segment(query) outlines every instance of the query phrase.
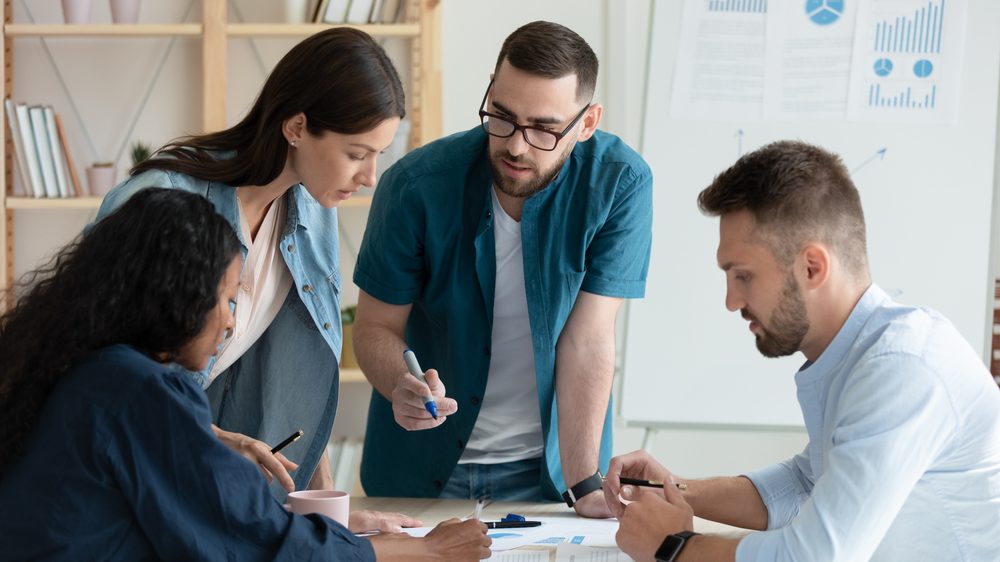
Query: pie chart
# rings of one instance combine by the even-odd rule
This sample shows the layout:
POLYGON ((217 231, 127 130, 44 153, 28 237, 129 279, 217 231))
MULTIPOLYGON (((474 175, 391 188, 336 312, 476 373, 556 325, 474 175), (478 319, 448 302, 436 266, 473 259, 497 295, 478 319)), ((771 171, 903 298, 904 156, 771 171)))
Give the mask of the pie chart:
POLYGON ((838 20, 843 14, 844 10, 845 0, 807 0, 805 6, 805 12, 812 22, 823 26, 832 24, 838 20))
POLYGON ((877 76, 883 77, 888 76, 891 72, 893 68, 892 62, 886 58, 881 58, 876 60, 873 66, 874 71, 877 76))
POLYGON ((916 76, 920 78, 924 78, 928 76, 932 73, 933 69, 933 65, 930 60, 925 59, 921 59, 914 64, 913 71, 916 76))

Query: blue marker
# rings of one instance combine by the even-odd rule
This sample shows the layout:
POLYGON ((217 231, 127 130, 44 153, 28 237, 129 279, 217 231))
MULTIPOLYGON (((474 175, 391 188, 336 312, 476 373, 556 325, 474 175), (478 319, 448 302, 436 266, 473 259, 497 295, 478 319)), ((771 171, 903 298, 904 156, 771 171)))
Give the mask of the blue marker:
MULTIPOLYGON (((404 360, 410 373, 422 383, 427 384, 422 370, 413 351, 408 348, 403 353, 404 360)), ((436 420, 438 417, 437 406, 433 397, 429 394, 423 398, 425 408, 432 416, 436 420)))

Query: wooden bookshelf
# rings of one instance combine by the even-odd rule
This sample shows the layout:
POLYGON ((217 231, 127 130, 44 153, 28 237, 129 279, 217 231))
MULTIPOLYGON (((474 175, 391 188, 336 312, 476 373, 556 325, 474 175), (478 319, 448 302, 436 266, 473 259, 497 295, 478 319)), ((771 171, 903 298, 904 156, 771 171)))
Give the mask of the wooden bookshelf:
MULTIPOLYGON (((229 23, 226 0, 202 0, 202 22, 173 24, 33 24, 12 22, 14 0, 4 0, 4 16, 2 30, 5 62, 0 67, 0 78, 4 85, 4 96, 8 98, 14 95, 13 72, 15 41, 20 38, 56 37, 79 38, 120 38, 124 40, 163 37, 188 37, 202 44, 201 122, 203 131, 219 130, 227 126, 226 119, 228 40, 232 38, 261 38, 304 37, 337 25, 325 24, 252 23, 229 23)), ((435 0, 407 0, 408 21, 403 23, 371 25, 348 25, 376 37, 397 38, 410 42, 410 82, 407 94, 410 104, 408 114, 411 121, 410 147, 419 146, 441 136, 440 31, 440 3, 435 0)), ((0 193, 0 230, 3 234, 3 258, 0 262, 0 290, 12 286, 14 274, 15 219, 20 211, 93 210, 100 206, 101 198, 92 197, 43 199, 11 196, 10 191, 13 181, 13 148, 8 129, 3 123, 5 157, 0 160, 0 175, 4 183, 0 193)), ((356 196, 342 203, 341 208, 357 208, 370 206, 371 196, 356 196)), ((19 220, 31 220, 29 215, 19 220)))

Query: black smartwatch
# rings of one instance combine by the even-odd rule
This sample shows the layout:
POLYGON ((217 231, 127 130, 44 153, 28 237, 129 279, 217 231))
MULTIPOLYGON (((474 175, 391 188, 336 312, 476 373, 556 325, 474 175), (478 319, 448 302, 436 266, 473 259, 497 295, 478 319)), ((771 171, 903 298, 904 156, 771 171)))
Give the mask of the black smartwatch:
POLYGON ((599 471, 576 484, 562 494, 563 498, 568 506, 572 508, 577 501, 584 496, 602 488, 604 479, 599 471))
POLYGON ((656 562, 674 562, 683 549, 688 539, 699 534, 692 531, 684 531, 674 534, 668 535, 656 552, 655 556, 656 562))

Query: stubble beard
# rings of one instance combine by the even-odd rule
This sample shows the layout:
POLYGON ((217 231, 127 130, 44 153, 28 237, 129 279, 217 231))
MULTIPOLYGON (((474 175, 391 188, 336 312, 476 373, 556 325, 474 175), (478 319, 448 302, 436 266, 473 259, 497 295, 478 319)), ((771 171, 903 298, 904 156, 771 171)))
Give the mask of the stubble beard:
POLYGON ((761 322, 744 309, 743 317, 757 321, 762 333, 756 335, 756 345, 759 351, 763 356, 771 358, 789 356, 800 350, 802 342, 810 327, 801 293, 798 284, 793 275, 789 274, 782 292, 780 303, 769 320, 770 328, 766 328, 761 322))
POLYGON ((503 172, 501 160, 506 160, 512 163, 535 169, 534 162, 524 158, 523 156, 515 157, 505 150, 499 150, 491 153, 490 162, 494 183, 501 192, 508 196, 518 198, 527 198, 539 192, 552 183, 568 157, 568 153, 564 152, 559 160, 550 168, 541 173, 536 172, 535 177, 524 181, 513 180, 503 172))

